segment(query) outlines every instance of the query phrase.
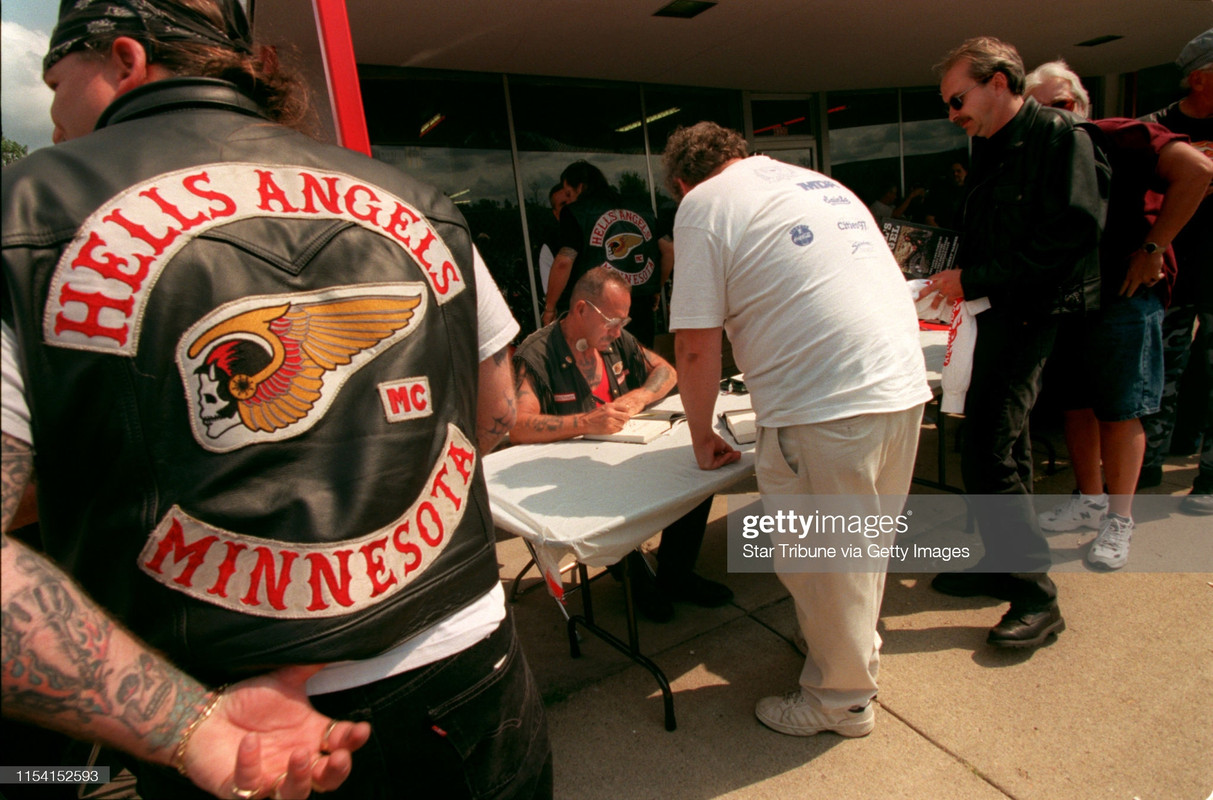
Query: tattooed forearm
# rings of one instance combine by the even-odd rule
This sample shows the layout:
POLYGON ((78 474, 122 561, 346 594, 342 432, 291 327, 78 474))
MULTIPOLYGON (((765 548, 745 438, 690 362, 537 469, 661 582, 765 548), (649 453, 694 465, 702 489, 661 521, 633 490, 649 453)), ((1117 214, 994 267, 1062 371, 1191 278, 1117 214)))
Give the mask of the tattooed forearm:
POLYGON ((510 363, 508 347, 503 347, 490 357, 483 360, 479 365, 476 425, 477 444, 482 454, 489 454, 513 426, 517 413, 515 384, 510 363))
POLYGON ((144 758, 167 759, 186 725, 206 703, 206 689, 164 660, 142 647, 47 559, 5 536, 3 601, 0 610, 2 693, 4 713, 83 738, 107 742, 144 758))
POLYGON ((493 413, 488 423, 478 426, 478 442, 482 454, 487 454, 492 451, 509 432, 513 426, 517 416, 515 396, 510 392, 503 392, 496 407, 497 411, 493 413))
POLYGON ((549 433, 568 431, 568 436, 574 436, 580 434, 580 415, 561 416, 536 414, 529 417, 526 421, 526 425, 536 432, 549 433))
POLYGON ((676 380, 674 370, 667 364, 661 364, 652 370, 644 384, 643 388, 655 394, 664 395, 676 380))
POLYGON ((1 445, 0 458, 2 462, 2 474, 0 478, 2 485, 2 509, 0 519, 4 531, 8 531, 27 487, 32 480, 33 468, 33 454, 29 445, 7 434, 0 434, 1 445))

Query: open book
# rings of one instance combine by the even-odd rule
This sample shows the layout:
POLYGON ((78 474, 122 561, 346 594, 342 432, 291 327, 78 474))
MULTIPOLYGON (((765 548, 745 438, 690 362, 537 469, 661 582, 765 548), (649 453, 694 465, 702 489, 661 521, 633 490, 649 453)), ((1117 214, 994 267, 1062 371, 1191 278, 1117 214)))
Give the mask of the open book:
POLYGON ((757 434, 756 427, 756 413, 751 409, 739 409, 722 413, 718 416, 725 424, 734 440, 739 444, 747 444, 756 441, 757 434))
POLYGON ((669 431, 678 420, 667 418, 658 418, 642 414, 629 419, 620 431, 608 434, 585 434, 582 438, 589 440, 596 440, 645 444, 669 431))

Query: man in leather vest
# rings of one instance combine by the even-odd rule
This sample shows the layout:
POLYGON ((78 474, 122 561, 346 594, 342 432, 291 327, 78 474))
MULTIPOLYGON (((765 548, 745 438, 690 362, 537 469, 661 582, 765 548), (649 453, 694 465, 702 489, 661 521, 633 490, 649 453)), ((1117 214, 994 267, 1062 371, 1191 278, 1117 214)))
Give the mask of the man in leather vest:
POLYGON ((647 347, 654 347, 654 314, 659 294, 673 270, 673 243, 668 233, 660 231, 657 218, 648 207, 626 201, 608 183, 599 168, 580 160, 568 166, 560 176, 570 202, 560 214, 559 250, 553 263, 546 292, 543 325, 549 325, 561 313, 569 309, 572 289, 583 274, 596 266, 607 266, 621 274, 632 287, 632 305, 627 315, 632 320, 627 330, 647 347))
POLYGON ((1106 212, 1109 170, 1083 123, 1024 98, 1024 66, 1015 47, 989 36, 967 40, 937 66, 950 120, 973 138, 973 160, 967 181, 957 268, 934 275, 932 285, 945 300, 990 298, 991 308, 978 315, 971 381, 965 404, 966 430, 961 465, 967 492, 979 495, 977 518, 985 554, 977 572, 940 574, 931 584, 937 591, 956 596, 987 595, 1010 601, 1010 608, 988 636, 990 646, 1009 648, 1035 648, 1064 629, 1053 581, 1047 576, 1050 554, 1031 501, 1032 471, 1028 417, 1038 397, 1043 366, 1052 349, 1061 315, 1097 308, 1099 287, 1099 243, 1106 212))
POLYGON ((133 754, 142 796, 304 797, 316 789, 358 798, 394 795, 401 779, 419 796, 490 791, 501 797, 551 796, 550 757, 542 706, 503 603, 481 461, 513 421, 513 385, 505 347, 518 330, 471 242, 465 221, 441 193, 369 158, 312 140, 289 127, 306 118, 306 98, 272 52, 250 42, 247 19, 236 0, 64 0, 44 65, 57 144, 3 170, 4 523, 37 473, 41 554, 5 536, 3 550, 4 712, 133 754))
MULTIPOLYGON (((674 367, 626 331, 628 307, 632 307, 629 282, 615 270, 601 265, 581 276, 571 294, 571 308, 559 320, 530 335, 519 347, 514 358, 517 375, 517 420, 509 435, 513 444, 561 441, 587 434, 606 434, 619 432, 630 418, 666 396, 678 382, 674 367)), ((705 607, 718 607, 733 599, 730 588, 694 573, 712 503, 711 496, 663 530, 655 581, 650 581, 648 567, 638 551, 629 556, 639 609, 654 622, 667 622, 674 617, 674 599, 705 607)))

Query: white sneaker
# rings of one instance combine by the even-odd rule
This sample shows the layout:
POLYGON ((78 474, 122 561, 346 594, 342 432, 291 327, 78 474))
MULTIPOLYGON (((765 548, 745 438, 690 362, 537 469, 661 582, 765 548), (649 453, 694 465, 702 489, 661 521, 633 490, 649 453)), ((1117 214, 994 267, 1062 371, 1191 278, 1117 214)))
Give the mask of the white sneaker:
POLYGON ((861 709, 851 709, 828 713, 818 708, 799 689, 783 695, 764 698, 757 703, 755 709, 756 716, 764 725, 778 732, 796 736, 810 736, 826 731, 831 731, 845 737, 854 738, 865 736, 873 730, 875 721, 874 705, 870 702, 861 709))
POLYGON ((1114 570, 1122 568, 1127 563, 1134 524, 1133 520, 1109 512, 1087 554, 1087 559, 1090 564, 1114 570))
POLYGON ((1084 495, 1075 490, 1069 500, 1050 511, 1039 514, 1038 518, 1041 528, 1051 532, 1070 531, 1082 528, 1099 529, 1107 511, 1108 499, 1106 494, 1094 495, 1084 495))

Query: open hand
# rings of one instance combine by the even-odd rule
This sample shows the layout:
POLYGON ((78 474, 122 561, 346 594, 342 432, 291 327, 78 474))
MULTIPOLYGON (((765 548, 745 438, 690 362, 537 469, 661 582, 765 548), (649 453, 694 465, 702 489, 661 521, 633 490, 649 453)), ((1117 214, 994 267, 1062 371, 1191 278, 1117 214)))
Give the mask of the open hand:
POLYGON ((369 723, 333 720, 312 708, 304 689, 306 682, 321 666, 288 667, 232 685, 225 691, 212 716, 200 724, 184 751, 187 777, 201 788, 221 798, 271 798, 289 800, 308 797, 312 791, 324 792, 336 790, 351 772, 352 753, 368 741, 371 731, 369 723))

